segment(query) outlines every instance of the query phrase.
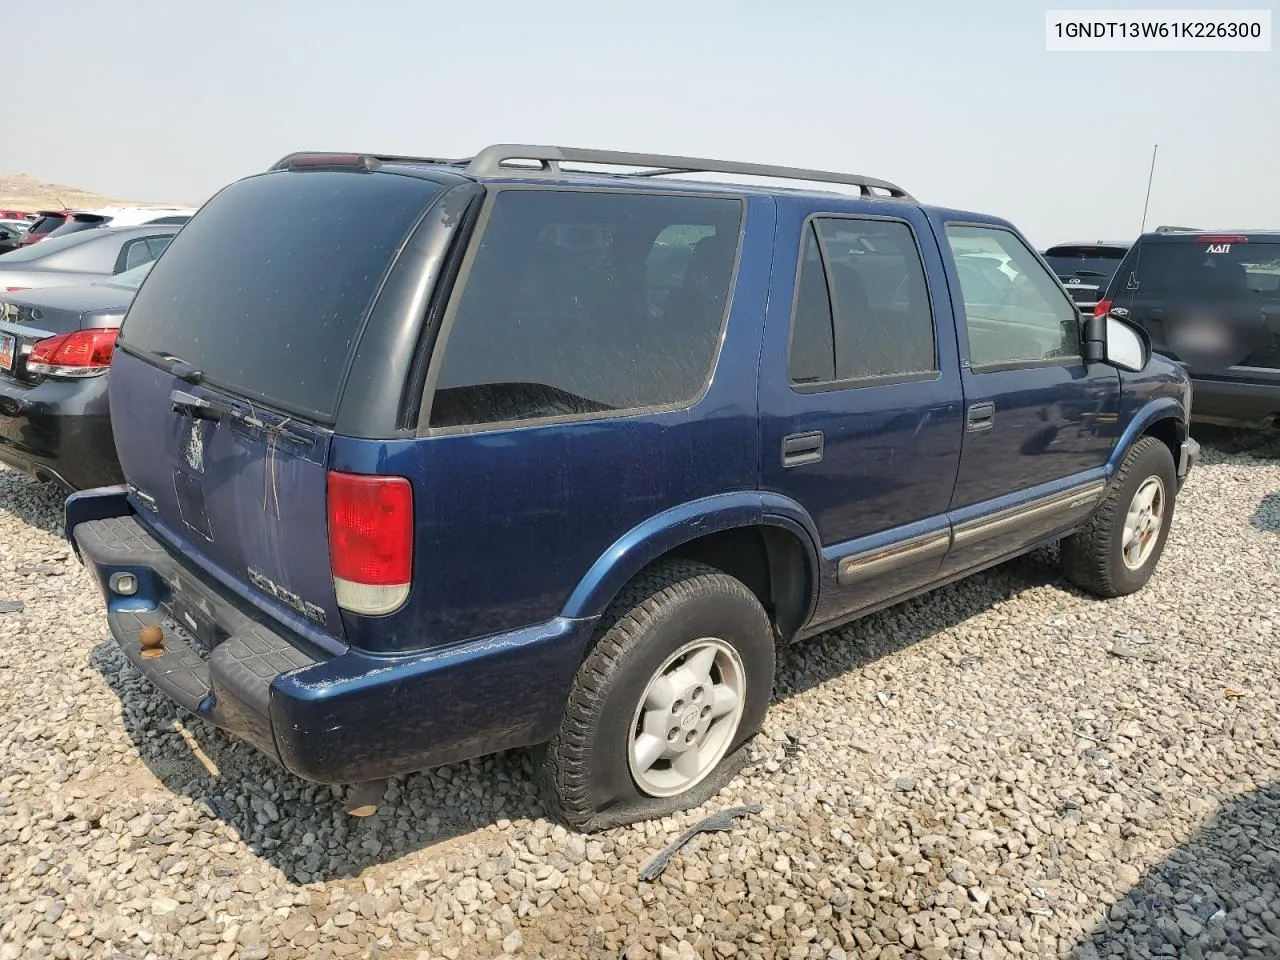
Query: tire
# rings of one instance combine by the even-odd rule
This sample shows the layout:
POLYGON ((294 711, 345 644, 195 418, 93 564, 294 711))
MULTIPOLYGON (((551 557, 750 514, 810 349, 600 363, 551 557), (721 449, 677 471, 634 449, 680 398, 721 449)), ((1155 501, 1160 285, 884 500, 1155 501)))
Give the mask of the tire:
POLYGON ((658 817, 702 804, 720 790, 745 763, 747 742, 760 728, 774 689, 775 647, 771 622, 757 598, 737 579, 699 562, 672 561, 653 566, 626 586, 601 621, 596 641, 576 675, 559 732, 541 751, 538 766, 546 806, 568 825, 585 833, 658 817), (679 769, 670 757, 645 766, 657 748, 681 760, 679 769), (672 678, 650 690, 651 682, 662 673, 672 678), (706 662, 709 687, 698 671, 706 662), (737 705, 731 705, 725 691, 736 692, 737 705), (696 764, 696 781, 688 776, 696 764))
POLYGON ((1163 442, 1153 437, 1142 437, 1134 444, 1124 458, 1108 492, 1088 523, 1062 542, 1061 559, 1063 573, 1069 581, 1081 589, 1100 597, 1111 598, 1130 594, 1142 588, 1150 579, 1163 551, 1175 506, 1177 487, 1173 457, 1163 442), (1129 540, 1130 548, 1126 556, 1126 524, 1131 508, 1138 508, 1137 499, 1140 493, 1145 497, 1154 490, 1160 504, 1158 523, 1148 516, 1145 536, 1129 540))

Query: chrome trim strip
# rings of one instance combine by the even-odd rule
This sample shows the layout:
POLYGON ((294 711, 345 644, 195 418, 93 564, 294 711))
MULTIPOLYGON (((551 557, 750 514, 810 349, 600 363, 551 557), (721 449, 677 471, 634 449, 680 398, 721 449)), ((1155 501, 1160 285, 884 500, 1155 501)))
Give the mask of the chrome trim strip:
POLYGON ((935 556, 942 556, 950 547, 952 538, 949 530, 919 536, 894 544, 889 547, 865 552, 844 558, 838 563, 837 582, 841 585, 850 585, 935 556))
POLYGON ((1041 499, 1020 507, 991 516, 981 517, 956 526, 954 530, 954 542, 957 546, 994 536, 1057 511, 1068 511, 1099 500, 1105 490, 1106 481, 1098 480, 1041 499))

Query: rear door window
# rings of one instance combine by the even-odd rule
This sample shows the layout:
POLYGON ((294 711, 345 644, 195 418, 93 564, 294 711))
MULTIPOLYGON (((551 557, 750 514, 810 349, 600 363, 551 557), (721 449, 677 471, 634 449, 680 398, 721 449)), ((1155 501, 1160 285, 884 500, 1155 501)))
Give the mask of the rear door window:
POLYGON ((121 344, 147 354, 177 357, 200 369, 209 384, 314 420, 333 420, 346 368, 379 285, 413 226, 439 193, 438 185, 413 176, 326 171, 268 173, 235 183, 215 196, 174 236, 134 300, 121 333, 121 344))
POLYGON ((873 382, 937 371, 935 331, 923 264, 911 228, 902 222, 823 216, 806 227, 789 354, 790 378, 795 384, 873 382))
POLYGON ((713 366, 730 298, 743 212, 740 199, 593 191, 508 189, 496 195, 461 286, 447 315, 430 408, 430 426, 440 428, 588 416, 691 403, 703 390, 713 366))

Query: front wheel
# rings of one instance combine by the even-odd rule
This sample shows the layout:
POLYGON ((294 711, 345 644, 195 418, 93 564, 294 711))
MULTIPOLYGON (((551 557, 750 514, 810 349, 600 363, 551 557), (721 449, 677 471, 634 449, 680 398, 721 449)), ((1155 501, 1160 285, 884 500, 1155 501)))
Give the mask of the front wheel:
POLYGON ((540 767, 547 802, 570 826, 586 832, 665 815, 702 804, 722 788, 741 765, 741 747, 759 729, 772 694, 775 661, 773 630, 760 601, 738 580, 709 566, 685 560, 659 564, 630 583, 603 619, 598 640, 577 673, 560 731, 544 749, 540 767))
POLYGON ((1142 588, 1149 580, 1162 553, 1173 514, 1177 486, 1174 460, 1166 445, 1156 438, 1144 437, 1137 441, 1126 455, 1106 496, 1086 525, 1063 541, 1061 554, 1063 571, 1067 579, 1082 589, 1099 596, 1109 598, 1130 594, 1142 588))

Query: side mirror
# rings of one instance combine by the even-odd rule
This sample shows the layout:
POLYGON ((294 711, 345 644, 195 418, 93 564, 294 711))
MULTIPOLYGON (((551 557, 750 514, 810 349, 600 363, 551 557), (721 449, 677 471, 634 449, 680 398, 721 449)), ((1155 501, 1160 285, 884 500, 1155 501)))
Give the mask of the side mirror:
POLYGON ((1082 354, 1086 362, 1104 362, 1123 370, 1138 372, 1146 367, 1152 352, 1149 336, 1140 327, 1110 315, 1103 317, 1089 317, 1084 320, 1082 332, 1082 354))

